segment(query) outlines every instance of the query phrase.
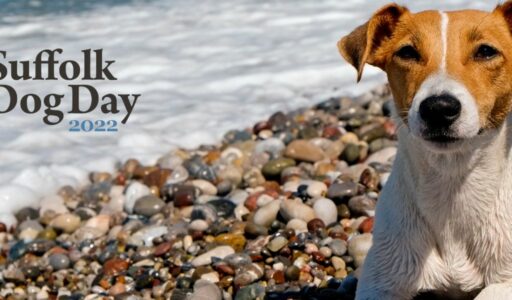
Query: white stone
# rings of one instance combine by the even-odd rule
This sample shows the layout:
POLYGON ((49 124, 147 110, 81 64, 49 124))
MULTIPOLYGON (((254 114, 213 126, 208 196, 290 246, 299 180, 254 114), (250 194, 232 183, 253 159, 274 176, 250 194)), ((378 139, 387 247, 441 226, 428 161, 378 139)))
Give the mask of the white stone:
POLYGON ((232 247, 228 246, 219 246, 199 256, 192 260, 192 265, 196 267, 211 264, 212 260, 211 261, 212 257, 217 257, 222 259, 227 256, 236 252, 234 250, 232 247))
POLYGON ((209 226, 209 224, 204 220, 200 219, 196 219, 190 223, 188 227, 190 230, 199 231, 205 231, 209 226))
POLYGON ((268 204, 273 201, 274 201, 274 198, 272 196, 265 194, 261 194, 257 199, 256 203, 257 207, 262 207, 268 204))
POLYGON ((109 231, 111 217, 108 215, 99 215, 89 219, 85 224, 85 227, 95 228, 96 229, 104 235, 105 234, 109 231))
POLYGON ((124 208, 127 213, 132 214, 135 203, 140 197, 145 196, 150 194, 150 188, 145 185, 141 183, 135 181, 130 184, 127 188, 125 192, 125 199, 124 208))
POLYGON ((201 274, 201 279, 209 281, 213 283, 215 283, 219 282, 219 274, 216 272, 208 272, 210 273, 206 273, 202 275, 201 274))
POLYGON ((281 215, 287 220, 290 220, 296 218, 300 219, 307 222, 315 218, 315 211, 309 206, 303 203, 302 200, 297 198, 293 200, 284 200, 281 202, 280 211, 281 215))
POLYGON ((207 280, 200 279, 195 282, 194 287, 194 291, 192 295, 188 298, 186 299, 191 300, 222 300, 222 295, 221 291, 217 286, 217 285, 207 280))
POLYGON ((368 233, 363 234, 354 236, 348 241, 348 252, 354 259, 354 263, 357 268, 363 264, 369 249, 372 245, 372 234, 368 233))
POLYGON ((322 220, 325 224, 327 226, 337 221, 337 208, 333 201, 329 199, 325 198, 321 198, 316 200, 313 206, 314 212, 315 210, 316 217, 322 220))
POLYGON ((296 233, 305 232, 307 232, 307 224, 304 220, 298 219, 293 219, 289 221, 288 222, 286 226, 287 229, 291 229, 295 230, 296 233))
POLYGON ((317 198, 322 197, 326 194, 327 190, 327 185, 322 182, 317 181, 313 181, 308 185, 307 190, 308 195, 313 198, 317 198))
POLYGON ((396 154, 397 150, 397 148, 395 147, 386 147, 370 155, 365 162, 365 164, 369 164, 374 162, 383 163, 391 163, 396 154))
POLYGON ((197 187, 203 194, 212 195, 216 195, 217 193, 217 187, 208 181, 201 179, 196 179, 191 182, 193 186, 197 187))
POLYGON ((258 225, 269 227, 274 220, 275 220, 280 209, 281 201, 277 200, 272 201, 266 205, 258 209, 254 215, 253 222, 258 225))
POLYGON ((142 229, 136 232, 129 238, 128 243, 134 245, 140 246, 144 245, 149 246, 153 246, 153 242, 154 238, 159 237, 168 233, 168 228, 165 226, 149 226, 142 229))
POLYGON ((234 214, 237 220, 242 221, 242 217, 250 213, 249 209, 242 203, 235 207, 234 214))

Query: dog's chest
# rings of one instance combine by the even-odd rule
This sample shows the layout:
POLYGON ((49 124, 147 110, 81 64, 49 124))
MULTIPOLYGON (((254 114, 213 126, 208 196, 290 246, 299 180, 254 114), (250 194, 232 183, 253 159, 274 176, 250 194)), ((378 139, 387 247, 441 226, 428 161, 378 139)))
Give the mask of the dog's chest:
POLYGON ((462 178, 446 178, 431 176, 425 176, 423 182, 418 191, 419 208, 434 237, 436 251, 432 255, 437 257, 432 262, 442 264, 442 269, 447 280, 444 284, 446 288, 470 291, 480 288, 484 285, 500 279, 503 267, 512 269, 509 258, 512 253, 502 253, 503 248, 512 249, 511 236, 505 233, 512 230, 510 219, 510 188, 512 184, 499 184, 504 178, 499 178, 475 169, 474 172, 462 178), (497 260, 491 262, 490 257, 497 260))
POLYGON ((485 281, 483 272, 479 265, 474 260, 468 252, 468 245, 460 241, 457 237, 453 236, 453 231, 442 233, 438 239, 437 249, 436 254, 442 263, 444 272, 446 272, 444 277, 449 280, 444 284, 446 288, 468 292, 481 288, 484 284, 485 281))

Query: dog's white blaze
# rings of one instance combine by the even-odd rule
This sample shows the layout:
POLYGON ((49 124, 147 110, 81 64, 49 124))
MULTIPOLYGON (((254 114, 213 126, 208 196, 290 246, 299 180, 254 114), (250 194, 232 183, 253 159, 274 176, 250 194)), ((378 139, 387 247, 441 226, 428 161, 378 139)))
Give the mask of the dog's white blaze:
POLYGON ((474 136, 478 133, 480 127, 479 120, 478 108, 475 100, 467 88, 460 82, 448 74, 447 65, 448 32, 449 20, 448 14, 442 11, 438 11, 441 17, 441 53, 442 55, 439 70, 427 77, 421 85, 413 99, 412 105, 409 110, 409 127, 414 135, 421 137, 425 126, 419 115, 419 108, 422 101, 431 96, 446 94, 452 95, 460 101, 462 107, 460 116, 451 127, 454 133, 460 138, 468 138, 474 136))
POLYGON ((449 19, 448 14, 442 11, 440 11, 441 19, 441 32, 442 54, 441 63, 440 67, 442 71, 446 71, 446 64, 447 50, 448 36, 447 38, 448 32, 448 25, 449 19))

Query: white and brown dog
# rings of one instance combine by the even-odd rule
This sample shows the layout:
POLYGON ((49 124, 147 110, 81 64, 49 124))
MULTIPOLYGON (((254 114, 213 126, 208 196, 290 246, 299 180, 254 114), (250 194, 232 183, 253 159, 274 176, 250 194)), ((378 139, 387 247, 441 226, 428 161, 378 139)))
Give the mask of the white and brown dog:
POLYGON ((373 243, 364 264, 356 295, 357 300, 390 300, 411 299, 423 291, 436 291, 448 298, 465 299, 478 295, 476 299, 512 299, 512 151, 512 133, 508 116, 512 106, 512 2, 506 2, 491 12, 467 10, 449 12, 431 11, 412 13, 406 8, 395 4, 388 5, 377 11, 370 20, 339 41, 338 46, 343 57, 357 69, 359 79, 366 63, 379 67, 386 72, 395 101, 398 130, 399 145, 392 173, 383 190, 376 209, 373 243))

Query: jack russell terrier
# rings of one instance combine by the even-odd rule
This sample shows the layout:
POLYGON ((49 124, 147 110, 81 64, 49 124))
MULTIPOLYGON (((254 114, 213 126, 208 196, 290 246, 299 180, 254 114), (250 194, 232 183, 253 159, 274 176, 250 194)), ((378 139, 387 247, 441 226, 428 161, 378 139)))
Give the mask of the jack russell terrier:
POLYGON ((391 4, 378 10, 367 23, 357 28, 338 42, 338 47, 343 57, 357 69, 359 81, 366 63, 379 67, 386 72, 395 102, 399 144, 392 173, 383 190, 377 205, 372 247, 367 256, 357 288, 356 300, 409 300, 426 291, 434 291, 445 299, 512 299, 512 151, 512 131, 507 127, 512 120, 507 118, 512 106, 512 1, 500 5, 492 12, 466 10, 449 12, 437 11, 411 12, 403 6, 391 4))

